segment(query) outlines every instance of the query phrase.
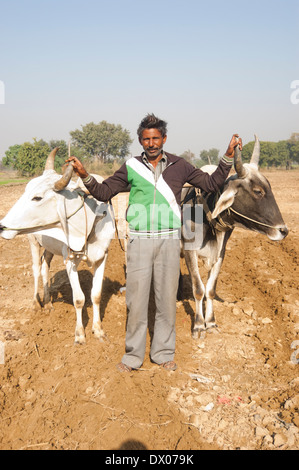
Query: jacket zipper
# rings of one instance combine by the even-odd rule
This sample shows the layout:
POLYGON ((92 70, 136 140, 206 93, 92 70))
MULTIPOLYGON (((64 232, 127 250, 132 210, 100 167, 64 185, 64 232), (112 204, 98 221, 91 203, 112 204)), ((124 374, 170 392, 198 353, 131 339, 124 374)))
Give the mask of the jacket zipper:
POLYGON ((152 228, 151 233, 154 233, 154 221, 155 203, 156 199, 157 183, 159 179, 163 174, 166 169, 171 165, 173 164, 173 162, 169 162, 169 163, 166 167, 164 171, 160 174, 159 178, 157 180, 155 174, 154 175, 155 186, 154 191, 153 209, 152 217, 151 230, 152 228))
POLYGON ((154 220, 155 208, 156 192, 156 188, 157 182, 155 177, 155 183, 154 196, 153 205, 152 222, 152 228, 151 232, 154 233, 154 220))

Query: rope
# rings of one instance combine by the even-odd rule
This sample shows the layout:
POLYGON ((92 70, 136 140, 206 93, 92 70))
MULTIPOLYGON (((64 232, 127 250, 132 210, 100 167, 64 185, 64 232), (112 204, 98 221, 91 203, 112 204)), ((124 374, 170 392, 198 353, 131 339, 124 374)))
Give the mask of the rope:
POLYGON ((110 198, 109 202, 113 217, 115 224, 115 228, 116 232, 120 247, 123 252, 127 252, 126 251, 120 240, 118 227, 117 220, 115 216, 115 214, 113 206, 111 199, 110 198))
MULTIPOLYGON (((216 219, 212 219, 211 212, 208 206, 207 201, 208 196, 201 194, 200 197, 200 202, 202 205, 208 221, 212 228, 220 231, 224 231, 228 230, 233 229, 233 226, 228 223, 223 221, 219 214, 216 219)), ((227 209, 228 215, 230 214, 230 211, 243 218, 254 223, 267 227, 267 228, 276 229, 276 227, 267 224, 256 220, 242 214, 237 211, 231 207, 227 209)), ((181 206, 192 198, 194 202, 197 196, 196 191, 194 195, 190 194, 192 193, 187 194, 184 200, 181 204, 181 206)), ((220 191, 216 195, 216 203, 220 196, 220 191)))
MULTIPOLYGON (((6 230, 11 231, 16 231, 25 232, 29 231, 30 232, 35 231, 40 229, 43 230, 44 228, 51 227, 59 223, 61 221, 57 220, 56 222, 52 222, 46 225, 29 227, 23 228, 13 228, 5 227, 1 230, 6 231, 6 230)), ((82 194, 78 193, 81 198, 82 202, 80 207, 74 211, 71 215, 67 216, 67 220, 69 219, 79 212, 84 206, 84 197, 82 194)))
POLYGON ((234 213, 243 218, 250 221, 263 226, 268 227, 266 228, 276 229, 276 227, 266 224, 256 220, 250 218, 242 214, 241 214, 235 210, 231 208, 230 206, 229 211, 235 212, 234 213))

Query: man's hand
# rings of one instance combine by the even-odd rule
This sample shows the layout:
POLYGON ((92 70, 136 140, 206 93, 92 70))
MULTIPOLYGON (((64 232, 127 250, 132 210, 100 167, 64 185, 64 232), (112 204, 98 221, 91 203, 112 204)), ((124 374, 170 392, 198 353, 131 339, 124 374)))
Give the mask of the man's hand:
POLYGON ((225 155, 231 158, 235 157, 234 156, 234 151, 238 144, 240 150, 242 151, 242 139, 238 137, 240 136, 238 134, 234 134, 230 142, 226 152, 225 155))
POLYGON ((73 156, 66 160, 67 164, 68 163, 70 162, 73 167, 76 174, 81 178, 86 178, 88 177, 88 173, 87 172, 82 164, 76 157, 73 156))

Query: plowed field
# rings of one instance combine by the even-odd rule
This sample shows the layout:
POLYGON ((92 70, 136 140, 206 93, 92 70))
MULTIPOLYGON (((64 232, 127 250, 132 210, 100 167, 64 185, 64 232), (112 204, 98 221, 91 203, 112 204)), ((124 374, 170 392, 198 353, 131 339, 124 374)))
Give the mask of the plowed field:
MULTIPOLYGON (((184 297, 177 305, 177 340, 176 361, 179 368, 174 372, 164 372, 149 360, 150 333, 148 339, 146 358, 142 370, 120 375, 115 367, 124 353, 126 317, 125 293, 119 291, 125 284, 125 256, 116 239, 112 241, 106 267, 101 309, 107 340, 101 343, 92 336, 91 273, 86 264, 80 265, 80 277, 86 297, 84 316, 86 345, 74 346, 75 315, 72 303, 72 295, 62 259, 54 257, 50 270, 53 311, 35 313, 32 309, 33 281, 30 250, 26 235, 10 241, 0 240, 0 344, 4 353, 4 364, 0 365, 0 449, 101 449, 195 450, 206 449, 299 449, 299 298, 298 294, 299 198, 299 172, 274 171, 265 173, 269 180, 285 221, 290 229, 288 238, 278 243, 258 234, 236 229, 231 237, 218 283, 218 299, 215 304, 218 329, 197 340, 190 338, 195 305, 192 297, 190 280, 183 259, 184 297)), ((0 187, 1 208, 0 220, 24 191, 24 185, 0 187)), ((154 314, 151 304, 149 315, 154 314)))

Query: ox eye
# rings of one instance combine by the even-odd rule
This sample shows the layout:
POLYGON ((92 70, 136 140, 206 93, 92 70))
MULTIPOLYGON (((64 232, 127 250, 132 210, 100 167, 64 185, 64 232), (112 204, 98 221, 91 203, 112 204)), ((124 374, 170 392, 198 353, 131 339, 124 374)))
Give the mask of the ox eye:
POLYGON ((33 201, 38 201, 42 200, 42 197, 41 197, 35 196, 37 197, 33 197, 32 200, 33 201))
POLYGON ((258 188, 254 188, 253 191, 256 197, 260 198, 264 196, 264 192, 263 190, 258 188))

